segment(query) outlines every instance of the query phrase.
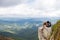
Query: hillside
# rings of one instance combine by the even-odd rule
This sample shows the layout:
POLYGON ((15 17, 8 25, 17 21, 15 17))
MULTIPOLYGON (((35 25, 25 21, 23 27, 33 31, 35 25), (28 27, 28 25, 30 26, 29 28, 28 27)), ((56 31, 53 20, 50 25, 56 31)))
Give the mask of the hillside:
POLYGON ((60 40, 60 20, 58 21, 57 22, 57 23, 53 25, 52 29, 52 33, 53 37, 51 37, 55 40, 60 40))
POLYGON ((27 28, 28 29, 23 29, 19 32, 16 33, 18 34, 15 34, 7 32, 0 32, 0 35, 13 38, 13 39, 18 40, 37 40, 38 39, 37 36, 37 28, 36 30, 27 28))
POLYGON ((14 39, 9 37, 5 37, 0 35, 0 40, 14 40, 14 39))

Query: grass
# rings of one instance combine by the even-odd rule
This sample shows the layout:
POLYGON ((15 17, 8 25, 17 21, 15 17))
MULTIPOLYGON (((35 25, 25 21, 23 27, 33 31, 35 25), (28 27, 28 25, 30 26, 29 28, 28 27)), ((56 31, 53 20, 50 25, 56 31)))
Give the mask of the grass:
POLYGON ((54 40, 60 40, 60 20, 58 21, 57 22, 57 23, 52 26, 52 34, 50 35, 53 35, 54 40))

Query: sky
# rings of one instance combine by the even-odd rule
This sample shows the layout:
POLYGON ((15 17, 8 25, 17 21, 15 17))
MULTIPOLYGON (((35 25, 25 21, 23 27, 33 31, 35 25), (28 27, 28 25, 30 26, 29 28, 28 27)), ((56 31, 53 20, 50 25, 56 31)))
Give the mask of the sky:
POLYGON ((22 18, 34 18, 47 17, 60 17, 60 0, 0 0, 0 17, 15 17, 19 18, 17 17, 22 18))

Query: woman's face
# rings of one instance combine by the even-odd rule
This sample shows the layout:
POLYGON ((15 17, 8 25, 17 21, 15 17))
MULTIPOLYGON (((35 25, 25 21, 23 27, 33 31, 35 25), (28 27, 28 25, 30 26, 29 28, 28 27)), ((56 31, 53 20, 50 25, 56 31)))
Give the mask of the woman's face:
POLYGON ((46 23, 46 27, 50 26, 49 25, 49 23, 46 23))
POLYGON ((46 27, 46 25, 43 26, 46 27))

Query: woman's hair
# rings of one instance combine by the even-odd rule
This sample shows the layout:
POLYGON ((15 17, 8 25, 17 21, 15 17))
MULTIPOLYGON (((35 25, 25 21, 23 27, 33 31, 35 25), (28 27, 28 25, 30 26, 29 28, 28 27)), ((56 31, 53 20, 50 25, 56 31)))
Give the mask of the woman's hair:
POLYGON ((43 25, 46 25, 46 22, 44 22, 43 25))

